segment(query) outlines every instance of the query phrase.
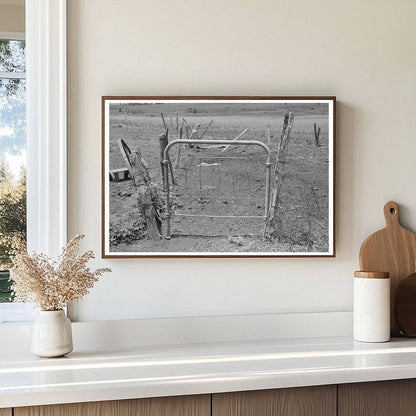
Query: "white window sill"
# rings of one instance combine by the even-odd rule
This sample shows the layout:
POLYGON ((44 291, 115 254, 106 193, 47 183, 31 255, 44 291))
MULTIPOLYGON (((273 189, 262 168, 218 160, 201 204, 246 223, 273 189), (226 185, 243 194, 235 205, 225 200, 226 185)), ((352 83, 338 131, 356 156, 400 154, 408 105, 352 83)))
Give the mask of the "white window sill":
POLYGON ((11 325, 16 324, 31 323, 35 318, 35 311, 32 304, 18 303, 14 303, 0 303, 0 325, 6 324, 11 325))

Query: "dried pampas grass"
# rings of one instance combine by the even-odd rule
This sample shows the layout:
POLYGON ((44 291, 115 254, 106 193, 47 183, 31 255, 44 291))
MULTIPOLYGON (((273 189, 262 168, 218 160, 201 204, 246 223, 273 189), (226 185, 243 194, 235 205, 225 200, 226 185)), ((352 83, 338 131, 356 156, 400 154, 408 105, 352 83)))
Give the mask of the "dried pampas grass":
POLYGON ((69 305, 72 301, 80 299, 86 295, 103 273, 112 271, 108 268, 103 268, 91 271, 86 264, 95 257, 92 251, 88 251, 82 254, 78 254, 80 241, 84 238, 84 235, 77 235, 63 248, 58 260, 54 261, 44 254, 28 254, 27 250, 20 251, 13 257, 13 266, 10 272, 10 277, 13 282, 14 302, 26 302, 36 304, 40 309, 50 311, 59 310, 69 305))

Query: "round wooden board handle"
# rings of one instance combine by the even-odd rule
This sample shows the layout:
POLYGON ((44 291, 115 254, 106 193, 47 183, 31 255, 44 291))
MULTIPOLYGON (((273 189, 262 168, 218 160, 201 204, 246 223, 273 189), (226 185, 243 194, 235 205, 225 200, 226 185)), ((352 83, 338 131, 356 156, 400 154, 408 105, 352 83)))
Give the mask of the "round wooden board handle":
POLYGON ((386 227, 393 226, 400 226, 399 217, 399 208, 398 204, 394 201, 388 201, 384 206, 384 214, 386 222, 386 227))

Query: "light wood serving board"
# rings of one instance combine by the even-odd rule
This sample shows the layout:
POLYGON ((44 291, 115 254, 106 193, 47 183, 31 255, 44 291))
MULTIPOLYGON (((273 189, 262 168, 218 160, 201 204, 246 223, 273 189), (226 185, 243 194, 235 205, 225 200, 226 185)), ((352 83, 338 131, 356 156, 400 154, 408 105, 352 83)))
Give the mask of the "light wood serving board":
POLYGON ((363 243, 360 250, 360 267, 362 271, 377 271, 390 273, 391 287, 391 300, 390 304, 391 308, 391 335, 395 336, 400 335, 400 332, 394 316, 394 304, 396 291, 399 281, 416 271, 416 235, 400 225, 399 216, 399 207, 396 202, 390 201, 385 204, 384 209, 384 214, 386 221, 386 228, 378 231, 367 238, 363 243))

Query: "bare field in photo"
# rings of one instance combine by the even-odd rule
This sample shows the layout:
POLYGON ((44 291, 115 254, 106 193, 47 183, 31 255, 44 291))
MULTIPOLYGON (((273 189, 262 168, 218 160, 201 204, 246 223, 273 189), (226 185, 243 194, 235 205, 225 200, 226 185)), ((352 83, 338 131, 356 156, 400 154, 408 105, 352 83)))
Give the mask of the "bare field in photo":
MULTIPOLYGON (((150 176, 159 189, 161 200, 165 200, 161 170, 159 136, 165 132, 161 116, 164 114, 170 142, 178 138, 176 119, 177 111, 180 128, 183 117, 193 127, 200 125, 200 132, 213 120, 203 139, 233 139, 248 128, 242 139, 262 141, 271 149, 273 173, 285 114, 291 111, 295 116, 286 158, 286 172, 279 201, 279 217, 281 232, 278 239, 270 241, 263 237, 265 223, 266 153, 258 146, 232 146, 224 152, 224 147, 197 146, 182 147, 178 155, 178 145, 171 148, 170 155, 176 184, 172 185, 172 211, 185 216, 172 215, 172 238, 155 241, 144 238, 143 221, 139 213, 135 186, 132 179, 109 183, 109 239, 110 251, 115 254, 119 252, 144 253, 157 252, 161 253, 211 252, 232 253, 263 252, 267 253, 314 252, 329 252, 329 203, 328 196, 329 182, 328 103, 306 103, 188 103, 172 104, 112 103, 110 107, 109 128, 109 169, 126 167, 117 140, 122 139, 133 151, 137 146, 148 166, 150 176), (315 145, 314 123, 321 128, 319 147, 315 145)), ((165 235, 164 207, 162 207, 162 234, 165 235)))

